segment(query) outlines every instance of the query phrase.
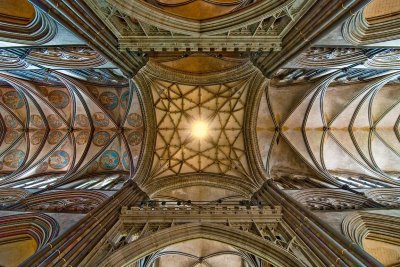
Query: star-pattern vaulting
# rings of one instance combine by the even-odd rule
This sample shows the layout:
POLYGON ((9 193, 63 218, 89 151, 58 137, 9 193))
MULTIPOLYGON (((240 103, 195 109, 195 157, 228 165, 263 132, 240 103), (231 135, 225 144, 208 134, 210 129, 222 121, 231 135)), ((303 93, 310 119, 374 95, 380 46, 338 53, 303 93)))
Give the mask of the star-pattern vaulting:
POLYGON ((161 81, 153 83, 153 94, 157 120, 157 141, 152 172, 152 176, 165 176, 186 173, 215 173, 233 175, 242 177, 248 175, 248 168, 245 158, 245 153, 243 141, 243 118, 248 81, 238 81, 224 84, 206 85, 185 85, 161 81), (200 139, 192 135, 192 126, 197 121, 205 121, 209 127, 207 137, 200 139))

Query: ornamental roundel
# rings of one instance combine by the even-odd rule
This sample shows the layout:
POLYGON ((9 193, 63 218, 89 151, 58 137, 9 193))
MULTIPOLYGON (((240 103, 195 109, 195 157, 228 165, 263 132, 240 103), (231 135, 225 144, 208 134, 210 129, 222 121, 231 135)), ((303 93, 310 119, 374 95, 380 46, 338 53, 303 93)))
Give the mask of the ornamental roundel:
POLYGON ((15 119, 16 118, 10 115, 6 115, 4 118, 5 124, 8 128, 13 128, 13 129, 17 128, 18 125, 18 121, 15 119))
POLYGON ((43 173, 47 171, 49 164, 46 162, 44 162, 40 164, 36 170, 37 173, 43 173))
POLYGON ((60 150, 55 152, 50 156, 49 161, 49 165, 54 169, 62 169, 68 165, 70 161, 70 159, 69 155, 66 151, 60 150))
POLYGON ((21 150, 17 149, 14 149, 10 151, 4 156, 3 161, 4 165, 10 168, 19 168, 22 164, 24 160, 25 154, 26 153, 21 150))
POLYGON ((10 144, 17 140, 17 138, 18 138, 20 134, 16 131, 12 130, 13 131, 7 131, 5 137, 5 142, 6 144, 10 144))
POLYGON ((95 127, 107 127, 109 124, 109 119, 104 113, 100 112, 97 112, 93 114, 93 123, 95 127))
POLYGON ((106 150, 102 155, 100 158, 100 167, 106 170, 111 170, 115 169, 118 165, 120 160, 119 158, 119 154, 114 150, 106 150))
POLYGON ((89 92, 96 98, 100 97, 99 96, 99 92, 97 88, 89 88, 89 92))
POLYGON ((49 125, 52 128, 56 128, 54 129, 60 128, 63 124, 61 120, 58 116, 54 114, 50 114, 47 118, 49 125))
POLYGON ((93 143, 97 146, 103 146, 107 144, 110 140, 110 136, 111 137, 109 133, 105 131, 100 131, 95 134, 93 138, 93 143))
POLYGON ((67 107, 68 105, 70 100, 68 95, 64 92, 59 90, 53 90, 55 91, 51 91, 48 96, 49 102, 55 107, 59 109, 63 109, 67 107))
POLYGON ((78 114, 76 117, 76 122, 78 126, 83 127, 89 127, 89 121, 87 117, 88 116, 86 116, 82 114, 78 114))
POLYGON ((31 144, 33 145, 37 145, 41 143, 45 134, 45 132, 43 131, 36 131, 36 132, 32 134, 31 139, 31 144))
POLYGON ((54 145, 59 143, 62 139, 64 135, 63 134, 61 131, 50 131, 49 136, 48 134, 48 138, 47 140, 49 144, 54 145))
POLYGON ((132 131, 128 136, 128 141, 129 145, 134 146, 138 145, 142 142, 143 136, 143 132, 141 131, 132 131))
POLYGON ((128 124, 132 126, 133 127, 138 128, 142 126, 143 125, 143 121, 142 116, 137 113, 130 113, 127 118, 128 124))
POLYGON ((121 96, 121 105, 123 109, 126 109, 128 105, 129 97, 129 91, 124 92, 121 96))
POLYGON ((77 135, 75 139, 77 144, 79 145, 83 145, 87 143, 89 138, 90 132, 88 131, 80 131, 77 135))
POLYGON ((114 110, 118 105, 118 99, 117 95, 111 92, 105 92, 101 94, 99 99, 101 104, 108 110, 114 110))
POLYGON ((126 150, 123 154, 122 162, 125 169, 129 170, 130 168, 130 161, 129 156, 127 151, 126 150))
POLYGON ((40 115, 37 115, 35 114, 30 116, 30 121, 32 124, 34 126, 38 128, 44 128, 44 124, 43 120, 40 115))
POLYGON ((19 109, 23 107, 24 105, 23 99, 22 98, 20 94, 16 91, 9 91, 2 96, 3 101, 9 108, 14 109, 19 109))
POLYGON ((97 170, 99 166, 98 162, 96 161, 92 161, 94 162, 90 163, 86 171, 88 173, 92 173, 96 171, 97 171, 97 170))

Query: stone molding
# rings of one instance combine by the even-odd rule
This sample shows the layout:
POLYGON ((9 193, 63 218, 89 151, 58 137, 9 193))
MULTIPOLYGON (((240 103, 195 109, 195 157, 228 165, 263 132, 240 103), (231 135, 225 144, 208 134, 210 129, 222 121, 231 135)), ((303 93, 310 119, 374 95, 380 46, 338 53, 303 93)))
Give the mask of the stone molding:
POLYGON ((343 220, 342 225, 342 230, 345 236, 353 241, 362 248, 363 246, 363 241, 367 238, 391 244, 396 245, 400 244, 400 233, 398 230, 400 226, 400 218, 398 217, 385 215, 380 213, 366 212, 358 212, 348 216, 343 220))
POLYGON ((57 33, 58 29, 56 22, 51 19, 47 14, 40 9, 34 6, 35 11, 35 15, 33 19, 29 24, 25 25, 21 25, 8 23, 4 22, 0 22, 0 40, 8 42, 23 44, 28 45, 38 45, 46 43, 50 41, 54 38, 57 33))
POLYGON ((341 31, 344 39, 349 42, 355 45, 365 45, 399 39, 400 37, 400 24, 399 20, 396 16, 391 20, 384 19, 386 20, 378 23, 370 24, 364 16, 365 7, 351 16, 343 25, 341 31))

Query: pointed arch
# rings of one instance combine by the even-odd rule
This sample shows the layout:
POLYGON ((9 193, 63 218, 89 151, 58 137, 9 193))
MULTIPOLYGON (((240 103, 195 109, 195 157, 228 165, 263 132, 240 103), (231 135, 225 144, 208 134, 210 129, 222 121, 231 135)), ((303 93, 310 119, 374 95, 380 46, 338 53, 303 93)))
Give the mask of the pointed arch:
POLYGON ((102 267, 113 266, 127 266, 132 263, 147 255, 157 251, 167 246, 189 240, 199 238, 208 239, 221 242, 230 245, 234 246, 239 249, 251 253, 265 261, 269 262, 278 267, 291 266, 291 267, 304 266, 293 254, 262 238, 249 233, 234 229, 226 226, 209 223, 203 223, 192 223, 180 225, 165 229, 139 239, 127 245, 116 251, 104 260, 100 266, 102 267))

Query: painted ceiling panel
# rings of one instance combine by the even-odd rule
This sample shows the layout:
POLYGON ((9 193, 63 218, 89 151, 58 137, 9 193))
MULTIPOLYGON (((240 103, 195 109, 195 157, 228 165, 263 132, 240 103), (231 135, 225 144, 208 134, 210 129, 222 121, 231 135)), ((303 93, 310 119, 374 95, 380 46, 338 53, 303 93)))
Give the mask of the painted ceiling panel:
MULTIPOLYGON (((100 91, 98 99, 89 92, 86 86, 62 74, 54 73, 54 77, 59 78, 60 85, 56 86, 30 83, 13 77, 2 74, 1 78, 13 84, 14 88, 3 87, 2 91, 1 107, 5 111, 0 115, 6 128, 5 134, 0 147, 2 185, 23 181, 31 177, 42 176, 48 173, 61 175, 51 181, 47 184, 63 183, 98 173, 111 172, 134 173, 140 157, 144 126, 142 118, 140 101, 134 85, 114 88, 89 85, 89 89, 100 91), (130 147, 129 154, 126 147, 130 147)), ((40 187, 39 178, 34 178, 37 182, 40 187)))

